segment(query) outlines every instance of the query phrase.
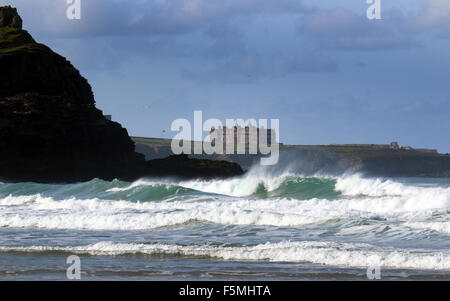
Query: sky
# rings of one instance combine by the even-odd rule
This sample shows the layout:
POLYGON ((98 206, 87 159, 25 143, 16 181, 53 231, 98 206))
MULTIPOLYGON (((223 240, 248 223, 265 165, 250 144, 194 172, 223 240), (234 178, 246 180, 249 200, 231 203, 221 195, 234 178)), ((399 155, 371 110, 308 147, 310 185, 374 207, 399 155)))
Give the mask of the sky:
POLYGON ((193 120, 195 110, 203 110, 203 118, 231 119, 280 119, 279 138, 285 144, 388 143, 392 141, 418 148, 431 148, 450 154, 450 0, 381 0, 381 19, 368 20, 366 12, 370 5, 361 0, 81 0, 81 20, 69 20, 66 15, 67 0, 0 0, 0 5, 15 5, 24 20, 24 26, 38 42, 44 43, 71 61, 92 86, 98 108, 124 126, 132 136, 173 138, 177 133, 170 131, 171 123, 178 118, 193 120))

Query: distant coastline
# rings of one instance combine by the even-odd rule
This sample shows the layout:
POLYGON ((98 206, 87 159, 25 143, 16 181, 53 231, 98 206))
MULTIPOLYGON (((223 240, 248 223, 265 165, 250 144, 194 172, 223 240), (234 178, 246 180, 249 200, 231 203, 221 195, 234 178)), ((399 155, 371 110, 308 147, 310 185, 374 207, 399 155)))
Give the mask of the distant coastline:
MULTIPOLYGON (((341 144, 319 145, 289 145, 280 143, 281 165, 287 165, 291 162, 298 161, 294 164, 300 165, 300 169, 307 173, 323 173, 338 174, 346 172, 360 172, 368 176, 401 177, 437 177, 450 178, 450 154, 441 154, 435 149, 416 149, 409 146, 401 146, 395 142, 388 144, 341 144)), ((145 155, 147 160, 162 158, 173 155, 170 147, 171 139, 157 138, 131 137, 136 146, 135 151, 145 155)), ((224 160, 237 163, 247 170, 257 163, 261 155, 194 155, 190 157, 217 160, 224 160)))

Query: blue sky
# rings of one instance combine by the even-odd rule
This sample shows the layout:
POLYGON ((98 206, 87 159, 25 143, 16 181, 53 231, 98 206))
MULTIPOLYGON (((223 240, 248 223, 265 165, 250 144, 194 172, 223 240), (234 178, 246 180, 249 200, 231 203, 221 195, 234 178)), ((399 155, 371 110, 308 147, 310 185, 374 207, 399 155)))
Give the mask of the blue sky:
POLYGON ((402 145, 435 148, 444 153, 450 153, 450 0, 381 0, 382 20, 368 20, 366 16, 367 0, 146 0, 82 0, 82 20, 67 20, 65 0, 0 0, 0 5, 9 4, 17 7, 24 20, 24 26, 38 41, 48 45, 71 61, 89 81, 93 88, 98 107, 129 130, 130 135, 171 138, 177 133, 169 132, 172 121, 178 118, 193 119, 193 110, 202 110, 205 118, 276 118, 280 119, 280 141, 291 144, 367 143, 386 143, 396 140, 402 145))

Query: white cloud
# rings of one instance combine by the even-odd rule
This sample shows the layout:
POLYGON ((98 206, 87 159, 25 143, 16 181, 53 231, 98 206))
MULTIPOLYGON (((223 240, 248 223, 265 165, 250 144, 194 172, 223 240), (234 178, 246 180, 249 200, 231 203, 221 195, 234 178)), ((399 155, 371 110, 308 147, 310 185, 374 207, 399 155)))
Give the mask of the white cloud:
POLYGON ((217 0, 169 0, 161 1, 153 0, 149 1, 135 0, 82 0, 82 19, 78 21, 67 20, 66 13, 67 6, 66 1, 44 0, 35 1, 25 0, 0 0, 0 5, 10 4, 17 7, 26 21, 26 27, 37 27, 45 34, 62 36, 111 35, 156 34, 174 34, 190 32, 201 29, 212 22, 225 22, 237 17, 269 13, 268 14, 286 13, 293 14, 304 11, 301 0, 284 0, 280 1, 266 0, 229 0, 225 1, 217 0))
POLYGON ((365 14, 359 14, 347 9, 336 8, 328 10, 320 10, 304 16, 299 27, 299 34, 308 36, 314 41, 318 42, 321 47, 329 49, 369 51, 407 48, 413 46, 415 43, 411 35, 402 27, 405 21, 405 17, 402 13, 395 10, 385 11, 383 21, 377 21, 368 20, 365 14))
POLYGON ((411 26, 414 30, 423 31, 433 29, 437 29, 442 34, 450 37, 450 0, 428 0, 426 8, 423 14, 418 17, 414 21, 411 26))

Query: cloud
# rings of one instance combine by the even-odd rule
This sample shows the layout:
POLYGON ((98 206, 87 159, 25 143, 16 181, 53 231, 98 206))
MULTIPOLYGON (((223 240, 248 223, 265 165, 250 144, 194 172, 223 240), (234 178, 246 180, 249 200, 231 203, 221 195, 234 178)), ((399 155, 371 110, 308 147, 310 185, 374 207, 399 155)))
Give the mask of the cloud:
POLYGON ((386 50, 408 48, 415 45, 415 41, 410 33, 405 29, 403 25, 405 18, 402 14, 396 11, 384 12, 382 20, 369 20, 364 13, 359 15, 349 10, 339 8, 330 10, 318 10, 317 12, 304 16, 301 21, 298 32, 302 35, 310 37, 313 42, 317 42, 320 46, 327 49, 350 50, 369 51, 386 50))
POLYGON ((48 34, 67 37, 113 35, 158 34, 182 34, 200 30, 211 23, 226 22, 234 18, 245 17, 252 15, 286 13, 294 14, 304 11, 301 0, 284 0, 280 1, 266 0, 230 0, 224 1, 212 0, 82 0, 82 19, 78 21, 66 19, 66 10, 68 6, 65 1, 43 0, 38 1, 20 0, 5 1, 0 0, 0 4, 11 4, 18 7, 21 12, 27 15, 28 24, 39 25, 40 30, 48 34))
POLYGON ((415 19, 409 25, 411 29, 420 32, 432 30, 437 30, 440 37, 450 38, 450 1, 446 0, 428 0, 424 13, 415 19))
POLYGON ((359 14, 352 10, 340 8, 328 9, 317 9, 302 16, 298 31, 300 35, 309 37, 312 42, 317 44, 324 49, 358 51, 378 51, 409 48, 419 46, 422 33, 428 34, 433 31, 438 33, 439 38, 450 38, 450 0, 425 0, 426 4, 422 13, 418 15, 405 15, 400 8, 393 8, 382 11, 382 20, 369 20, 363 12, 359 14))
POLYGON ((255 54, 249 54, 240 57, 223 60, 210 66, 207 66, 193 70, 184 70, 184 76, 188 78, 193 78, 203 80, 209 80, 245 82, 250 82, 265 77, 270 77, 277 78, 299 73, 321 73, 334 72, 338 71, 338 64, 333 60, 326 56, 312 52, 304 52, 291 57, 280 55, 263 56, 255 54))
POLYGON ((241 29, 237 25, 226 22, 221 22, 212 24, 205 29, 204 32, 206 39, 205 43, 206 49, 204 54, 210 58, 223 58, 244 56, 248 52, 245 42, 245 37, 241 29))
POLYGON ((418 44, 414 34, 404 26, 406 17, 394 10, 383 12, 383 21, 369 21, 364 12, 360 14, 344 9, 322 9, 318 7, 305 7, 300 0, 155 0, 82 0, 82 19, 69 21, 66 17, 66 1, 43 0, 37 1, 15 0, 7 2, 17 6, 24 17, 26 27, 38 32, 38 37, 55 45, 67 55, 87 68, 117 68, 131 60, 155 60, 159 58, 173 58, 187 62, 203 61, 198 69, 188 67, 184 74, 189 74, 191 78, 203 78, 208 79, 212 76, 223 79, 253 79, 263 77, 282 77, 298 73, 329 72, 339 71, 338 64, 333 58, 335 50, 356 51, 375 51, 410 48, 418 44), (284 40, 280 39, 281 44, 273 48, 273 35, 262 41, 258 41, 263 26, 275 25, 272 35, 283 32, 284 40), (286 35, 299 21, 298 36, 293 33, 286 35), (276 27, 280 22, 289 27, 276 27), (73 44, 76 50, 70 50, 73 44))
MULTIPOLYGON (((48 41, 65 55, 69 56, 86 68, 116 68, 133 59, 155 59, 163 57, 182 59, 201 59, 219 68, 224 64, 235 64, 228 67, 228 72, 241 72, 249 58, 256 55, 248 52, 245 31, 249 20, 258 16, 283 14, 296 15, 306 11, 301 0, 285 0, 281 1, 265 0, 155 0, 151 1, 139 0, 81 0, 82 6, 81 20, 68 20, 66 17, 67 1, 42 0, 38 1, 14 0, 11 4, 17 6, 26 21, 25 28, 31 29, 32 35, 36 33, 41 40, 48 41)), ((323 70, 331 67, 314 59, 309 63, 294 62, 290 67, 287 62, 274 60, 272 63, 258 63, 248 67, 253 74, 258 70, 265 74, 282 73, 289 73, 293 70, 323 70)), ((264 52, 258 60, 264 61, 264 52)))

